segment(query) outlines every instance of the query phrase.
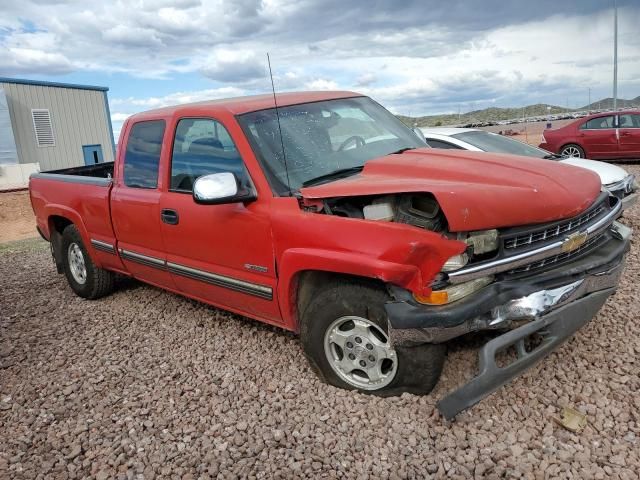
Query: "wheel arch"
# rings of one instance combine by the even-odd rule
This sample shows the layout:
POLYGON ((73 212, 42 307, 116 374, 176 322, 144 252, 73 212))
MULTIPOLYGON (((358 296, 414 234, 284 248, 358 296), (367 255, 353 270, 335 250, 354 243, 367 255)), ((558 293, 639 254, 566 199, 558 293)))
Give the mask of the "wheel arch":
POLYGON ((278 299, 283 319, 284 326, 292 331, 299 332, 301 313, 306 309, 315 289, 328 282, 337 279, 343 279, 351 281, 357 280, 372 286, 385 289, 387 284, 407 285, 414 282, 421 283, 420 271, 414 266, 396 264, 356 254, 340 252, 331 252, 302 249, 285 251, 280 267, 278 294, 278 299))
POLYGON ((94 264, 101 267, 101 264, 95 256, 91 247, 89 234, 80 216, 74 211, 66 207, 52 205, 47 208, 47 228, 58 273, 61 273, 62 257, 62 235, 65 229, 70 225, 75 225, 79 232, 86 250, 94 264))
POLYGON ((558 150, 558 154, 559 154, 568 146, 574 145, 580 148, 585 156, 586 159, 588 156, 587 151, 583 144, 577 141, 569 141, 567 142, 563 142, 558 150))

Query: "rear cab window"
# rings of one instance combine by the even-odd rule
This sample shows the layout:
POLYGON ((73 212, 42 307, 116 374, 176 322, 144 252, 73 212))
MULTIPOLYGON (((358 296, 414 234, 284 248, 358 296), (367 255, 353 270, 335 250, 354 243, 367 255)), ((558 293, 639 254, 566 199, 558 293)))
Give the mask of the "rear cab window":
POLYGON ((124 182, 127 187, 153 189, 157 188, 159 164, 165 127, 165 120, 139 121, 133 125, 130 131, 126 146, 124 162, 124 182))
POLYGON ((194 181, 200 176, 217 173, 229 172, 234 174, 241 184, 249 179, 242 159, 229 133, 221 122, 209 118, 184 118, 179 120, 176 129, 172 153, 170 191, 192 193, 194 181))

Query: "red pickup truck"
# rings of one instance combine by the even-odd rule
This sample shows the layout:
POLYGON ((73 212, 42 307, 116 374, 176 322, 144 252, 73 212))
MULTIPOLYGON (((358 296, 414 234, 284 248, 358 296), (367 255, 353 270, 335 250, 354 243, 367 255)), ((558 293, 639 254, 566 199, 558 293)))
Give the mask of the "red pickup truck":
POLYGON ((452 418, 539 360, 591 319, 618 285, 631 231, 615 221, 621 206, 619 200, 600 191, 600 179, 588 170, 524 157, 515 163, 502 154, 430 150, 421 138, 373 100, 352 92, 280 93, 276 109, 273 96, 246 97, 165 108, 134 115, 123 126, 115 163, 33 174, 30 181, 30 194, 40 233, 49 242, 58 272, 65 274, 72 289, 81 297, 94 299, 111 293, 117 273, 301 334, 303 349, 318 376, 335 386, 383 395, 428 393, 437 382, 445 357, 445 342, 472 332, 493 331, 492 339, 479 350, 479 374, 437 404, 445 417, 452 418), (513 347, 516 353, 503 365, 496 360, 498 353, 513 347))

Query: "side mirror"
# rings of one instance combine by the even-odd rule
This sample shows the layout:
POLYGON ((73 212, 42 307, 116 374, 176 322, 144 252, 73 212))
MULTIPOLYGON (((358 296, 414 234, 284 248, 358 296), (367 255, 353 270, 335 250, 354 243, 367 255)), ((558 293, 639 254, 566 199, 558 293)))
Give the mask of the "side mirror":
POLYGON ((425 136, 421 129, 417 127, 416 127, 412 129, 416 136, 426 144, 427 144, 427 141, 425 136))
POLYGON ((239 187, 240 183, 235 174, 228 172, 222 172, 220 173, 210 174, 199 177, 195 180, 193 187, 193 198, 196 203, 203 204, 224 204, 244 202, 244 203, 256 200, 256 194, 253 188, 249 186, 239 187))

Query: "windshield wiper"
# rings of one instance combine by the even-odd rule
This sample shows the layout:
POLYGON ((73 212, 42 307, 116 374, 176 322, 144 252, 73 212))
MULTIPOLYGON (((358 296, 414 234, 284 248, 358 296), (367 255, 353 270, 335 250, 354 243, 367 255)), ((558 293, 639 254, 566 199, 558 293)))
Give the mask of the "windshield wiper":
POLYGON ((401 154, 407 151, 412 150, 414 150, 418 147, 405 147, 400 149, 389 153, 388 155, 397 154, 401 154))
POLYGON ((338 179, 347 177, 357 173, 361 172, 364 167, 364 165, 358 166, 340 169, 331 172, 308 180, 303 183, 303 187, 306 187, 319 184, 338 179))
POLYGON ((563 156, 556 154, 549 154, 542 157, 544 159, 553 159, 564 158, 563 156))

